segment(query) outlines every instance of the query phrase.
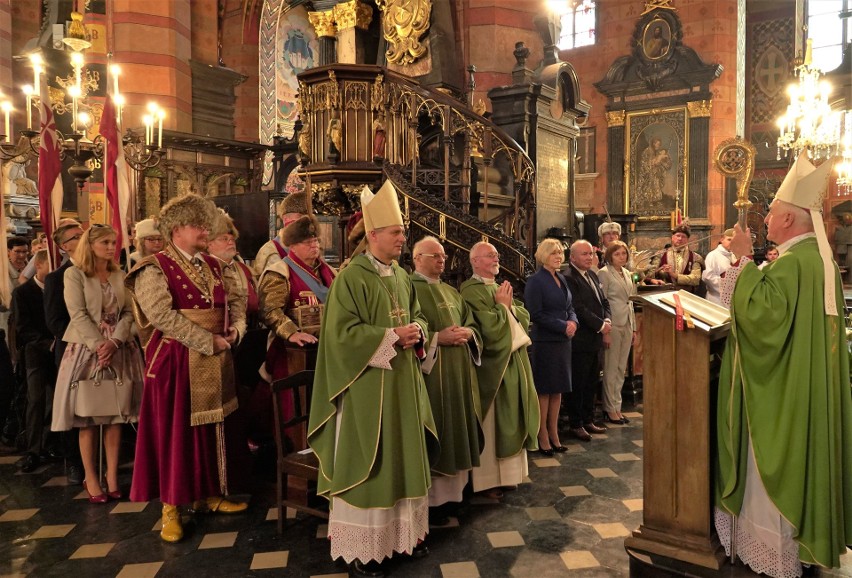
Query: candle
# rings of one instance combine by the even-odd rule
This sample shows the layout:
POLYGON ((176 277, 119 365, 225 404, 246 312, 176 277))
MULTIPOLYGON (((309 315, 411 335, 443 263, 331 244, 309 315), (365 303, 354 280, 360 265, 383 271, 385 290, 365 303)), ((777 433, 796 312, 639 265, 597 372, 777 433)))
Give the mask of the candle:
POLYGON ((22 89, 25 95, 26 99, 26 108, 27 130, 32 130, 32 116, 31 112, 32 104, 33 90, 33 86, 25 85, 22 89))
POLYGON ((158 149, 162 149, 162 130, 163 120, 165 116, 165 111, 161 108, 158 112, 158 149))
POLYGON ((145 144, 146 146, 151 144, 152 136, 152 131, 153 119, 151 115, 143 115, 143 122, 145 126, 145 144))
POLYGON ((72 99, 72 128, 73 132, 77 133, 77 121, 78 103, 78 99, 81 95, 81 89, 77 86, 70 86, 67 91, 69 95, 72 99))
POLYGON ((76 85, 82 95, 82 85, 81 74, 82 68, 85 62, 82 54, 78 52, 74 52, 71 56, 71 60, 75 73, 75 81, 76 85))
POLYGON ((116 106, 117 111, 117 122, 120 128, 121 125, 123 106, 125 102, 124 96, 119 94, 114 96, 114 102, 116 106))
POLYGON ((118 65, 112 65, 110 68, 110 72, 112 76, 113 80, 113 95, 115 99, 119 94, 119 85, 118 78, 120 74, 121 70, 118 65))
POLYGON ((42 71, 42 58, 40 54, 36 53, 30 55, 30 60, 33 66, 34 76, 34 82, 33 86, 35 95, 40 95, 40 75, 42 71))
POLYGON ((10 114, 12 107, 11 102, 5 100, 0 106, 4 112, 4 117, 5 139, 6 143, 11 142, 11 135, 10 114))

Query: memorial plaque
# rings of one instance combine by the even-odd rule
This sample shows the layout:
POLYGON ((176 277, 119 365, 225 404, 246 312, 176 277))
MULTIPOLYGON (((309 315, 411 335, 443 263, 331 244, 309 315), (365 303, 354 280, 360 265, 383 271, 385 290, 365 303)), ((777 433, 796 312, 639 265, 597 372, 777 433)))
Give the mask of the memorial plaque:
POLYGON ((540 126, 537 136, 537 148, 536 161, 538 173, 537 178, 537 235, 540 239, 546 230, 552 227, 566 227, 568 220, 569 202, 568 198, 569 182, 569 138, 546 130, 540 126))

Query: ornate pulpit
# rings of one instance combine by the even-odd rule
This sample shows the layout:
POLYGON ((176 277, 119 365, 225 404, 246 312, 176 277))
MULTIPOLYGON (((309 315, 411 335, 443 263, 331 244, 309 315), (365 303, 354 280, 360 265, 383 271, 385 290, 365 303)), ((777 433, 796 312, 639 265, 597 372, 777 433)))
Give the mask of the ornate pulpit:
POLYGON ((646 344, 644 360, 644 504, 642 525, 624 542, 630 558, 631 576, 651 576, 655 567, 675 567, 684 563, 715 570, 724 565, 724 554, 713 526, 713 500, 712 449, 715 437, 715 403, 719 368, 728 328, 725 309, 700 298, 681 292, 667 291, 637 297, 643 308, 642 342, 646 344), (685 314, 679 321, 673 297, 678 295, 685 314), (694 328, 687 327, 691 318, 694 328))

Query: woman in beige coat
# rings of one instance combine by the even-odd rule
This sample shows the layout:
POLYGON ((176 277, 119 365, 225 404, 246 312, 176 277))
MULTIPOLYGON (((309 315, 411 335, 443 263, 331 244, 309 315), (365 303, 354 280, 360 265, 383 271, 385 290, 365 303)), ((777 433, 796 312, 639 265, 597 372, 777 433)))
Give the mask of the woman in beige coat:
POLYGON ((630 350, 636 328, 633 305, 628 299, 636 293, 636 284, 626 266, 629 258, 629 252, 625 242, 615 241, 608 246, 604 256, 605 266, 599 270, 598 276, 610 305, 611 311, 612 331, 604 337, 604 409, 609 422, 615 424, 625 424, 630 421, 621 413, 621 394, 630 350))
MULTIPOLYGON (((52 424, 53 431, 63 431, 79 427, 79 443, 85 474, 84 485, 91 503, 102 503, 122 497, 117 475, 122 423, 136 421, 141 398, 143 363, 140 349, 131 334, 133 319, 129 295, 125 294, 123 274, 114 260, 116 248, 116 231, 107 225, 94 225, 83 234, 72 258, 74 265, 65 272, 64 296, 71 320, 62 340, 68 343, 59 368, 54 401, 52 424), (129 408, 116 408, 111 415, 88 417, 77 415, 78 380, 88 380, 96 371, 107 367, 113 369, 123 387, 132 388, 131 403, 129 408), (104 442, 107 466, 106 477, 107 492, 103 491, 96 467, 97 443, 97 426, 104 426, 104 442)), ((111 372, 104 372, 104 379, 112 378, 111 372)))

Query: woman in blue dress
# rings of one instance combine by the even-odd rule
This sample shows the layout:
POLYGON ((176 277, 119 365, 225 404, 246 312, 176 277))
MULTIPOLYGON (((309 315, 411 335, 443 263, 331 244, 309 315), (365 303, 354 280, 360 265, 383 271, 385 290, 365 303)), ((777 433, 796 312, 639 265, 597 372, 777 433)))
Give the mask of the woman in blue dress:
POLYGON ((531 361, 534 380, 540 404, 541 423, 538 438, 540 453, 550 456, 555 452, 563 452, 567 449, 559 442, 558 423, 562 394, 571 391, 571 340, 579 324, 572 305, 572 296, 560 269, 565 257, 564 248, 559 240, 548 238, 541 242, 535 254, 537 262, 541 265, 538 271, 527 280, 524 297, 526 307, 531 315, 531 361))

